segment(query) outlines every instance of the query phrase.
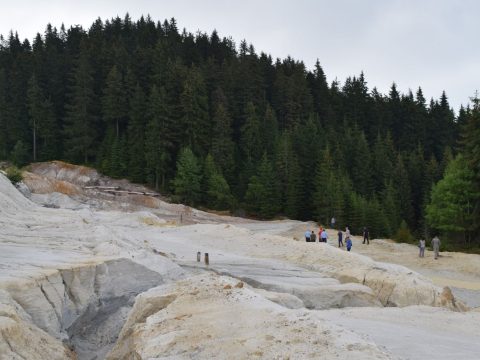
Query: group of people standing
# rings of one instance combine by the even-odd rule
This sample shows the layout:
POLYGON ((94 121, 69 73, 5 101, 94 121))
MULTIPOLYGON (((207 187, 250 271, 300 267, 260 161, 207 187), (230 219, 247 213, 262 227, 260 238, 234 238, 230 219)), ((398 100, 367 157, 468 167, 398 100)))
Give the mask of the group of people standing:
MULTIPOLYGON (((325 229, 321 226, 319 230, 318 235, 319 242, 323 242, 326 243, 328 238, 328 235, 325 229)), ((306 242, 316 242, 317 238, 317 237, 314 231, 307 230, 305 233, 306 242)))
MULTIPOLYGON (((319 242, 327 243, 328 237, 327 231, 321 225, 319 230, 318 235, 319 242)), ((352 247, 352 242, 349 228, 346 226, 345 235, 345 244, 348 252, 352 247)), ((306 242, 316 242, 317 236, 313 230, 307 230, 305 233, 306 242)), ((344 247, 343 240, 343 233, 340 229, 338 232, 338 247, 344 247)), ((335 225, 335 220, 336 219, 332 218, 332 225, 335 225)), ((367 237, 368 240, 368 234, 367 237)))
MULTIPOLYGON (((343 240, 344 238, 343 233, 340 229, 337 234, 338 236, 338 248, 346 246, 347 251, 350 251, 352 247, 352 243, 350 231, 348 225, 345 230, 345 246, 343 240)), ((434 254, 434 259, 438 259, 439 255, 440 245, 440 240, 437 235, 432 240, 431 244, 434 254)), ((318 242, 327 243, 328 235, 325 229, 321 225, 318 232, 318 242)), ((313 230, 307 230, 305 233, 306 242, 317 242, 317 236, 313 230)), ((425 240, 419 240, 419 257, 424 257, 426 244, 425 240)), ((363 227, 363 240, 362 244, 366 244, 369 245, 369 231, 367 227, 363 227)), ((336 219, 332 216, 331 223, 332 228, 335 228, 336 219)))
MULTIPOLYGON (((439 255, 440 246, 441 244, 440 240, 437 235, 432 239, 431 243, 434 254, 434 260, 438 259, 439 255)), ((424 239, 419 240, 419 257, 424 257, 425 251, 426 243, 424 239)))

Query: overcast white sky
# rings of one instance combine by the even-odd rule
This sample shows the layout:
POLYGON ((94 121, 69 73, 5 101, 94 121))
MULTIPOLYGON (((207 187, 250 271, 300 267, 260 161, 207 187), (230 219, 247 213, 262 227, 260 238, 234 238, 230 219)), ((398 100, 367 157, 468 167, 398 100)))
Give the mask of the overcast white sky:
POLYGON ((122 17, 128 11, 134 20, 143 14, 150 14, 155 21, 175 17, 180 28, 185 27, 189 32, 217 30, 221 36, 231 36, 238 44, 242 38, 253 44, 258 52, 263 51, 282 58, 288 55, 304 61, 310 69, 319 58, 330 82, 336 78, 343 82, 348 75, 358 75, 363 69, 370 88, 376 86, 381 92, 386 93, 394 80, 402 92, 422 86, 426 97, 439 98, 443 89, 447 92, 451 105, 457 110, 461 103, 466 104, 475 91, 480 88, 480 0, 305 0, 239 0, 235 1, 205 0, 199 1, 189 0, 78 0, 74 1, 48 0, 0 0, 0 33, 6 35, 12 29, 19 32, 20 37, 32 39, 37 32, 43 33, 47 22, 59 27, 63 21, 67 27, 78 24, 88 27, 98 17, 105 19, 118 15, 122 17))

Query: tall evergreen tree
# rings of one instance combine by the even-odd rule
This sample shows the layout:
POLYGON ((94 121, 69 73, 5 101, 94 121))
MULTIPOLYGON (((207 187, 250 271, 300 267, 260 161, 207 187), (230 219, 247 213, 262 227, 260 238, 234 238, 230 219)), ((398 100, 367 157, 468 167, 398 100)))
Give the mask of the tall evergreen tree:
POLYGON ((65 131, 65 147, 67 156, 72 160, 78 162, 83 160, 84 163, 88 163, 95 150, 93 146, 96 139, 96 133, 95 128, 97 117, 94 111, 94 104, 95 94, 93 88, 93 81, 92 72, 90 67, 86 44, 82 43, 78 60, 72 76, 72 84, 71 86, 69 100, 66 106, 65 131))
POLYGON ((189 148, 183 148, 177 160, 177 168, 176 175, 173 181, 174 190, 180 201, 182 201, 190 205, 193 205, 199 201, 201 197, 201 184, 202 176, 201 167, 196 156, 194 154, 189 148))
POLYGON ((278 194, 278 185, 272 165, 265 152, 258 166, 257 175, 252 176, 249 183, 245 198, 251 211, 263 218, 272 218, 280 209, 281 204, 278 194))
POLYGON ((108 75, 105 84, 106 85, 102 101, 103 107, 103 116, 105 121, 112 126, 114 126, 117 140, 120 136, 120 127, 126 119, 127 113, 127 105, 124 86, 121 75, 116 66, 114 64, 108 75))
POLYGON ((7 159, 9 151, 8 128, 7 129, 8 121, 8 113, 7 90, 7 85, 5 71, 3 68, 0 68, 0 159, 7 159))
POLYGON ((145 109, 147 104, 146 103, 145 95, 139 84, 137 82, 133 95, 130 100, 129 105, 130 105, 128 131, 128 151, 129 155, 128 168, 129 177, 136 182, 143 182, 145 178, 145 141, 146 113, 145 109))
POLYGON ((465 160, 462 156, 458 156, 449 165, 446 170, 444 178, 433 187, 431 197, 431 202, 427 207, 426 217, 431 226, 442 231, 457 232, 463 234, 463 240, 466 245, 471 243, 471 235, 473 231, 477 230, 480 225, 478 218, 475 214, 475 205, 480 197, 480 191, 475 188, 473 170, 469 169, 465 160))
POLYGON ((146 126, 145 141, 145 153, 148 177, 150 182, 154 183, 157 190, 161 184, 163 190, 166 186, 166 179, 168 172, 168 166, 171 159, 171 143, 168 135, 171 130, 171 120, 166 101, 167 101, 164 87, 159 89, 154 85, 150 94, 148 110, 148 121, 146 126))
POLYGON ((234 151, 235 145, 232 138, 231 119, 225 106, 221 103, 219 103, 216 108, 213 118, 213 127, 211 145, 211 153, 215 161, 223 172, 230 178, 233 177, 234 165, 234 151))
POLYGON ((249 102, 246 107, 245 113, 246 115, 245 122, 242 128, 242 135, 241 140, 243 153, 247 161, 251 161, 255 164, 260 158, 262 153, 261 126, 259 119, 257 115, 255 107, 253 103, 249 102))
POLYGON ((182 143, 188 146, 196 152, 201 154, 208 152, 209 138, 211 133, 209 121, 208 104, 205 87, 201 73, 195 68, 191 68, 185 81, 184 88, 180 98, 182 116, 181 121, 183 132, 183 139, 182 143))
POLYGON ((206 205, 214 209, 223 210, 230 208, 232 205, 233 198, 231 194, 229 185, 216 165, 212 156, 208 154, 205 160, 203 178, 204 179, 206 192, 205 197, 206 205))

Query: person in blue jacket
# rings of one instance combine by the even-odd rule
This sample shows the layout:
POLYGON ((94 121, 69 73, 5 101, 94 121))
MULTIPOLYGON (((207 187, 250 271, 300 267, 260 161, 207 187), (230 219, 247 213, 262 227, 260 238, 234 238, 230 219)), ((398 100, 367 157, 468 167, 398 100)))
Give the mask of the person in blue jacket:
POLYGON ((306 242, 310 242, 310 238, 311 234, 310 230, 307 229, 305 233, 306 242))
POLYGON ((347 251, 350 251, 352 246, 352 242, 350 238, 351 237, 347 237, 346 239, 346 243, 347 251))

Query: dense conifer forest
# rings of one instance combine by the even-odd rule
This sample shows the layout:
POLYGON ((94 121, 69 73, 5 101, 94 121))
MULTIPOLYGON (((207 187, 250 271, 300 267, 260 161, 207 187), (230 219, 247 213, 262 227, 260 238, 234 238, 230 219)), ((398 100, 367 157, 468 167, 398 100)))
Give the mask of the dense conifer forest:
POLYGON ((349 225, 355 234, 367 225, 373 237, 393 236, 404 241, 439 231, 448 235, 452 243, 473 247, 479 245, 480 119, 478 98, 455 115, 444 92, 436 99, 426 99, 420 87, 405 94, 392 85, 388 94, 382 94, 368 84, 363 73, 329 84, 319 61, 310 71, 302 61, 291 58, 275 59, 242 40, 238 45, 230 38, 221 38, 217 32, 192 34, 178 29, 175 19, 157 23, 147 16, 133 22, 128 15, 123 19, 97 20, 87 30, 79 26, 56 29, 50 25, 30 43, 13 33, 2 39, 0 47, 0 159, 7 159, 21 166, 30 162, 57 159, 94 166, 106 175, 148 184, 175 200, 198 206, 267 218, 285 216, 296 219, 314 219, 325 225, 333 215, 339 226, 349 225))

